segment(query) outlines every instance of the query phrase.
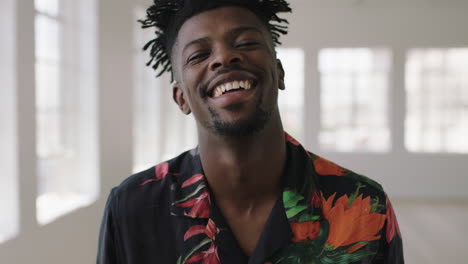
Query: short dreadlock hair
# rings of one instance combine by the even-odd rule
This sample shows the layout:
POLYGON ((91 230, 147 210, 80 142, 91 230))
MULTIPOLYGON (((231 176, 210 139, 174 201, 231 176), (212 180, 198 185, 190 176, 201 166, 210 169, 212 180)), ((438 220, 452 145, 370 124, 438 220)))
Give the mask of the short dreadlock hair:
POLYGON ((194 16, 202 12, 209 10, 226 6, 233 6, 245 8, 251 10, 267 27, 272 36, 273 44, 277 45, 281 44, 279 38, 281 34, 287 34, 287 26, 281 23, 289 23, 286 19, 279 18, 277 14, 280 12, 291 12, 289 5, 285 0, 154 0, 154 4, 149 7, 146 11, 147 15, 144 20, 139 20, 143 28, 155 27, 156 38, 149 41, 142 49, 146 51, 149 48, 151 59, 147 62, 147 66, 151 66, 155 71, 159 70, 157 77, 161 76, 165 72, 169 72, 173 75, 171 59, 172 48, 178 33, 185 21, 194 16))

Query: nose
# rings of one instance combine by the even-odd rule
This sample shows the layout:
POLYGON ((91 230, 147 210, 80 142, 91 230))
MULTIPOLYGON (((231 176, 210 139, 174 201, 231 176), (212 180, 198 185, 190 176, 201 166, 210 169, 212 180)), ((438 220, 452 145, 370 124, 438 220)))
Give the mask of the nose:
POLYGON ((238 64, 242 62, 242 57, 240 53, 234 49, 233 48, 219 47, 216 51, 215 55, 213 59, 210 64, 210 69, 214 71, 218 70, 233 64, 238 64))

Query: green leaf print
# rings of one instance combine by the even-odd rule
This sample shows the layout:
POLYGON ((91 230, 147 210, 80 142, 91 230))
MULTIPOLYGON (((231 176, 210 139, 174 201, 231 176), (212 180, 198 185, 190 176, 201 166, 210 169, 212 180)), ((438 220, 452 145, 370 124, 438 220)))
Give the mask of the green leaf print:
POLYGON ((359 250, 355 252, 351 253, 346 252, 345 250, 341 250, 336 252, 332 255, 326 255, 320 258, 321 263, 324 264, 347 264, 362 260, 367 257, 372 255, 376 253, 373 252, 368 250, 359 250))
POLYGON ((359 182, 355 185, 357 185, 357 187, 356 191, 352 194, 350 196, 348 200, 347 208, 349 208, 359 195, 360 193, 360 189, 365 187, 367 187, 359 182))
POLYGON ((319 219, 321 217, 317 215, 306 214, 302 214, 304 215, 301 215, 298 221, 298 222, 315 221, 319 219))
POLYGON ((296 206, 298 202, 304 199, 305 198, 297 193, 298 192, 288 190, 283 192, 283 199, 284 207, 287 208, 291 208, 296 206))
POLYGON ((178 259, 177 264, 183 264, 197 251, 204 246, 208 244, 213 241, 209 238, 206 238, 200 242, 201 243, 194 247, 183 259, 181 255, 178 259))
POLYGON ((293 217, 300 213, 301 212, 308 208, 308 206, 298 206, 291 208, 286 211, 286 214, 288 219, 293 217))
POLYGON ((352 172, 351 172, 345 177, 348 177, 357 181, 364 182, 364 183, 373 187, 380 191, 383 191, 383 189, 381 185, 373 180, 365 176, 352 172))
POLYGON ((175 204, 184 202, 188 200, 194 196, 201 190, 205 188, 207 186, 203 183, 202 183, 198 185, 196 189, 185 197, 181 199, 174 202, 173 205, 175 204))
POLYGON ((380 200, 378 196, 372 199, 372 201, 371 210, 369 211, 374 212, 376 212, 381 209, 384 208, 384 205, 380 204, 380 200))
POLYGON ((329 230, 330 226, 328 221, 326 219, 322 219, 324 220, 320 221, 320 231, 317 237, 314 241, 320 248, 324 248, 325 244, 328 239, 329 234, 329 230))

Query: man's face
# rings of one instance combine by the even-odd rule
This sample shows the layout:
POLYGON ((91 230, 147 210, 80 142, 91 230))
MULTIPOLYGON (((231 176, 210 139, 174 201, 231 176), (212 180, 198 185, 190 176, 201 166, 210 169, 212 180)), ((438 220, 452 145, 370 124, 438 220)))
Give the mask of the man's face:
POLYGON ((185 113, 193 112, 197 121, 199 129, 204 129, 222 136, 245 136, 250 135, 262 129, 270 119, 271 115, 278 114, 277 105, 278 87, 282 85, 283 73, 280 62, 276 58, 271 36, 266 27, 250 10, 236 7, 225 7, 203 12, 187 20, 181 27, 173 51, 172 59, 176 80, 174 87, 174 99, 185 113))

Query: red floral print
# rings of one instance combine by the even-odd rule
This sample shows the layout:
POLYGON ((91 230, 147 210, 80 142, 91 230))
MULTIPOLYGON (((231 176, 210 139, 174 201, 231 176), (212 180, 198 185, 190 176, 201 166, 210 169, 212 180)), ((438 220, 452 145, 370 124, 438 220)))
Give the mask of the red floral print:
POLYGON ((318 235, 320 231, 320 222, 316 221, 307 221, 305 222, 291 222, 290 225, 294 236, 292 240, 294 242, 300 242, 308 240, 306 239, 313 240, 318 236, 318 235))
POLYGON ((202 174, 196 174, 194 175, 189 179, 184 182, 183 181, 182 188, 184 188, 191 185, 204 179, 204 175, 202 174))
POLYGON ((203 191, 199 194, 197 196, 197 192, 192 193, 192 194, 181 201, 174 204, 179 207, 186 208, 192 207, 189 213, 185 212, 184 215, 194 218, 208 218, 210 214, 210 199, 209 194, 206 188, 206 184, 204 181, 204 174, 194 174, 191 178, 183 182, 182 187, 183 188, 187 187, 194 184, 199 183, 196 190, 201 190, 203 191), (191 197, 193 197, 192 199, 186 200, 191 197))
POLYGON ((323 175, 328 175, 343 176, 345 175, 347 170, 323 158, 319 157, 318 157, 313 161, 315 169, 315 170, 318 174, 323 175))
POLYGON ((215 240, 215 235, 220 232, 219 228, 216 227, 216 225, 212 219, 209 219, 204 232, 211 240, 215 240))
POLYGON ((168 173, 169 164, 166 161, 155 166, 155 177, 156 178, 147 180, 140 185, 142 186, 150 182, 158 181, 164 179, 168 173))
POLYGON ((201 252, 194 255, 187 260, 186 263, 193 263, 202 260, 200 264, 220 264, 220 262, 218 254, 216 244, 212 243, 209 249, 206 251, 201 252))
MULTIPOLYGON (((336 195, 336 193, 326 199, 322 195, 323 213, 324 217, 328 220, 330 227, 329 235, 327 243, 335 248, 352 244, 357 242, 366 241, 371 241, 379 239, 381 235, 376 235, 383 227, 386 216, 381 214, 371 212, 370 197, 362 198, 362 194, 357 197, 352 204, 348 206, 349 199, 347 195, 343 195, 335 202, 334 206, 331 206, 336 195)), ((357 244, 349 249, 348 252, 353 252, 366 244, 357 244)))
POLYGON ((189 228, 184 235, 184 241, 185 241, 192 237, 196 235, 205 233, 206 227, 207 226, 201 225, 194 225, 189 228))
POLYGON ((196 225, 192 226, 188 229, 184 235, 184 242, 193 236, 200 234, 206 234, 208 238, 212 239, 210 240, 215 240, 215 236, 220 232, 220 229, 216 227, 216 225, 213 220, 209 219, 207 225, 196 225))
POLYGON ((322 201, 319 194, 316 190, 314 190, 311 200, 311 205, 312 205, 316 208, 321 208, 322 206, 322 201))
POLYGON ((192 263, 196 262, 201 261, 201 264, 219 264, 220 262, 219 257, 217 252, 217 248, 214 242, 216 235, 221 231, 216 226, 215 222, 210 218, 206 226, 202 225, 196 225, 189 228, 184 235, 184 242, 191 237, 197 235, 204 233, 209 239, 208 241, 204 240, 199 246, 211 241, 211 247, 207 250, 193 255, 183 263, 192 263))
POLYGON ((393 239, 396 233, 397 235, 401 237, 401 235, 398 223, 394 212, 393 207, 390 201, 387 196, 387 206, 386 217, 387 221, 386 234, 386 239, 389 244, 393 239))
POLYGON ((199 196, 182 203, 177 203, 176 206, 185 208, 192 207, 189 213, 185 213, 185 215, 194 218, 208 218, 210 214, 210 204, 209 195, 208 191, 204 190, 199 196))

